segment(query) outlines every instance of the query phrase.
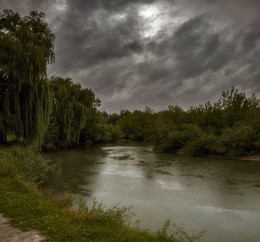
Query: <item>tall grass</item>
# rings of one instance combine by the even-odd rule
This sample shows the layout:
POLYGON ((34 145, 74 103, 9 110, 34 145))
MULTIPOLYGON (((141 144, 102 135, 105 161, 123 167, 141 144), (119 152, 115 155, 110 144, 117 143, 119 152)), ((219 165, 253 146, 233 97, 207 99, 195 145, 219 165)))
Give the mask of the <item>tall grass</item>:
POLYGON ((15 177, 19 179, 24 181, 33 183, 38 182, 46 178, 47 172, 54 170, 55 166, 46 156, 38 152, 34 147, 28 146, 23 147, 21 146, 13 146, 8 152, 4 152, 1 161, 1 167, 0 174, 5 175, 11 177, 15 177))

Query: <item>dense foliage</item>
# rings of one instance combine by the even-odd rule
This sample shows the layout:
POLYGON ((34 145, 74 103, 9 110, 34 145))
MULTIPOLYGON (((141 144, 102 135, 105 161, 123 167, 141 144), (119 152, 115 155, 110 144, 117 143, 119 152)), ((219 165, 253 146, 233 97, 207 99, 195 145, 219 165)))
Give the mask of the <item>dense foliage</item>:
POLYGON ((48 121, 50 107, 48 86, 46 78, 47 63, 52 63, 54 60, 54 54, 53 49, 54 35, 44 21, 44 13, 31 12, 29 15, 22 18, 19 14, 9 10, 5 10, 0 13, 0 107, 0 140, 6 141, 8 132, 14 133, 19 141, 23 140, 27 142, 34 142, 39 144, 42 142, 44 134, 48 121))
POLYGON ((60 77, 54 77, 49 81, 49 86, 52 93, 52 112, 50 116, 50 120, 47 131, 45 135, 44 145, 48 147, 57 146, 63 146, 79 144, 81 131, 86 125, 87 121, 91 115, 91 113, 95 111, 95 107, 99 105, 99 100, 95 98, 95 94, 91 90, 87 89, 82 89, 80 84, 74 84, 70 78, 64 79, 60 77))
POLYGON ((115 128, 111 126, 106 127, 106 122, 96 108, 100 105, 100 101, 90 89, 82 89, 80 84, 74 84, 70 78, 53 77, 49 80, 46 73, 47 68, 47 64, 51 64, 54 60, 54 53, 53 49, 54 39, 54 35, 44 20, 44 13, 32 12, 27 16, 23 17, 11 10, 3 10, 0 14, 0 122, 0 142, 6 143, 10 135, 18 143, 32 144, 39 148, 42 144, 47 149, 59 146, 70 146, 85 142, 90 139, 94 141, 113 140, 114 138, 108 138, 115 128), (96 120, 92 124, 91 120, 96 120), (106 134, 102 135, 106 130, 106 134))
POLYGON ((130 138, 139 141, 153 141, 155 144, 155 149, 164 152, 175 152, 182 149, 189 155, 198 156, 206 154, 212 154, 230 156, 237 156, 248 155, 260 152, 260 101, 254 94, 250 97, 246 97, 245 93, 240 93, 234 87, 230 90, 224 91, 219 101, 212 103, 208 102, 203 105, 195 107, 190 107, 186 112, 178 106, 169 106, 168 110, 164 110, 157 113, 147 108, 143 112, 139 111, 130 112, 119 119, 118 123, 123 133, 125 138, 130 138))

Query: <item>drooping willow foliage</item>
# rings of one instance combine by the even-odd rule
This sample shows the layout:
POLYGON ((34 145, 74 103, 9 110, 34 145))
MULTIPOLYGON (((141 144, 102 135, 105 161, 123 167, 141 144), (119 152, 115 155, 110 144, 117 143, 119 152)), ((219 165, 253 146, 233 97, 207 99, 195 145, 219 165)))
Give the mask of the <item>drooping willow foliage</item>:
POLYGON ((5 10, 0 13, 0 140, 5 141, 8 132, 14 133, 18 141, 22 140, 27 143, 34 143, 41 144, 47 126, 50 110, 51 100, 46 76, 47 64, 54 63, 54 52, 53 48, 54 42, 54 35, 44 20, 44 13, 32 12, 27 16, 23 17, 11 10, 5 10))
POLYGON ((80 135, 83 128, 85 127, 87 119, 94 108, 99 105, 99 99, 95 99, 95 94, 89 89, 81 89, 81 85, 73 83, 71 79, 69 78, 64 79, 60 77, 52 77, 49 83, 51 91, 52 89, 53 101, 53 110, 50 119, 49 127, 45 136, 45 145, 47 146, 74 145, 79 143, 80 135))

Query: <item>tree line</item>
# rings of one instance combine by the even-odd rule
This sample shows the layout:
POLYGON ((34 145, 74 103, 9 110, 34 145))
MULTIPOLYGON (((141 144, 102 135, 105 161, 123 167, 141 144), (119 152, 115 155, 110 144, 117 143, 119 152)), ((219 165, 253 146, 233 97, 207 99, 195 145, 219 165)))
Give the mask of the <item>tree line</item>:
POLYGON ((147 141, 155 143, 155 150, 163 152, 175 152, 181 150, 187 154, 194 156, 200 156, 205 154, 209 154, 229 156, 241 156, 254 154, 260 152, 260 100, 254 95, 247 97, 244 92, 240 92, 233 87, 231 90, 223 91, 220 99, 216 102, 212 103, 208 102, 203 105, 192 107, 185 111, 180 106, 169 106, 167 110, 156 112, 147 107, 144 111, 136 111, 130 112, 119 118, 118 122, 119 126, 122 131, 125 138, 129 138, 138 141, 147 141))
POLYGON ((208 154, 235 156, 247 155, 260 152, 260 101, 255 95, 248 97, 243 93, 234 88, 223 92, 219 100, 213 103, 209 102, 195 107, 191 107, 186 111, 178 106, 170 105, 167 110, 156 112, 147 106, 144 111, 137 110, 133 111, 121 110, 119 114, 115 113, 110 114, 97 110, 101 103, 92 90, 86 88, 82 88, 80 84, 74 82, 69 78, 55 77, 47 78, 47 65, 53 63, 55 59, 54 50, 54 35, 44 20, 44 13, 32 12, 27 16, 23 17, 11 10, 3 10, 0 14, 0 143, 5 143, 12 139, 17 143, 32 144, 47 150, 57 147, 78 145, 90 142, 114 142, 121 139, 153 143, 156 151, 165 152, 174 152, 181 150, 190 155, 197 156, 208 154))

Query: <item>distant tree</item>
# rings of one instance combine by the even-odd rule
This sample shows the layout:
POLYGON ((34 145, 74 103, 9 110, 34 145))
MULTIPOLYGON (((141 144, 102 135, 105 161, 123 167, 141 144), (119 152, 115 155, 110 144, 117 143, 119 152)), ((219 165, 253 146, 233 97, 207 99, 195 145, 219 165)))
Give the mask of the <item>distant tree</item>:
POLYGON ((119 128, 117 124, 113 124, 110 120, 110 116, 106 112, 102 112, 98 110, 94 109, 93 109, 90 116, 88 118, 86 124, 81 133, 81 143, 84 143, 88 141, 95 142, 106 142, 110 143, 115 142, 122 136, 121 130, 119 128))
POLYGON ((44 20, 44 13, 32 12, 27 16, 23 17, 11 10, 4 10, 0 12, 0 137, 1 141, 6 141, 6 136, 9 131, 16 135, 17 139, 32 143, 35 142, 39 144, 42 142, 48 120, 50 109, 50 102, 49 91, 46 79, 47 64, 54 62, 54 53, 53 49, 54 39, 54 35, 44 20))
POLYGON ((100 100, 95 98, 95 94, 89 89, 82 89, 80 84, 74 84, 70 78, 64 79, 60 77, 52 77, 49 83, 52 94, 52 102, 53 109, 52 113, 50 117, 50 121, 48 131, 45 136, 45 144, 57 146, 62 145, 74 145, 79 143, 80 139, 80 134, 82 130, 86 125, 87 121, 92 115, 93 109, 100 104, 100 100))
POLYGON ((108 122, 113 125, 117 125, 115 124, 119 121, 121 116, 120 115, 116 113, 111 113, 113 114, 109 114, 108 117, 108 122))
POLYGON ((118 124, 123 133, 124 138, 131 139, 132 139, 136 141, 144 141, 151 140, 151 139, 154 134, 155 121, 153 117, 154 117, 154 112, 151 108, 147 107, 146 107, 144 111, 136 110, 132 112, 126 112, 126 110, 122 116, 122 112, 121 114, 121 118, 118 122, 118 124))
POLYGON ((246 113, 250 110, 255 110, 260 107, 260 100, 255 97, 254 93, 251 97, 247 98, 244 92, 239 93, 238 90, 233 87, 231 90, 224 91, 223 90, 221 99, 219 100, 219 104, 224 111, 224 118, 226 123, 228 127, 232 127, 236 122, 240 121, 246 117, 246 113))

